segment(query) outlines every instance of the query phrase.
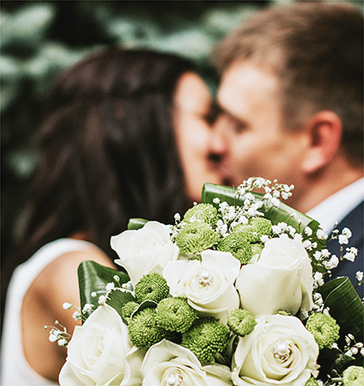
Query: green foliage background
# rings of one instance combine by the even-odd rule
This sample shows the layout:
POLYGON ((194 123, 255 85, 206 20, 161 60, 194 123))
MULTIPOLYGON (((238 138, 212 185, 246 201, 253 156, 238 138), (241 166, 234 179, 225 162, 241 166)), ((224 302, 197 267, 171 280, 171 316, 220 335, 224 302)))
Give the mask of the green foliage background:
MULTIPOLYGON (((1 83, 1 173, 2 182, 1 191, 2 204, 1 213, 2 241, 2 252, 6 251, 9 238, 14 229, 14 219, 24 197, 21 196, 25 184, 31 175, 38 158, 34 146, 34 134, 39 126, 42 113, 42 107, 47 91, 56 75, 63 69, 73 64, 94 50, 106 45, 115 44, 133 48, 138 47, 146 47, 179 54, 195 61, 211 83, 214 78, 209 65, 209 55, 216 42, 243 20, 259 9, 279 3, 294 0, 238 1, 80 1, 2 1, 0 17, 1 39, 0 75, 1 83)), ((362 1, 354 1, 357 5, 362 7, 362 1)))

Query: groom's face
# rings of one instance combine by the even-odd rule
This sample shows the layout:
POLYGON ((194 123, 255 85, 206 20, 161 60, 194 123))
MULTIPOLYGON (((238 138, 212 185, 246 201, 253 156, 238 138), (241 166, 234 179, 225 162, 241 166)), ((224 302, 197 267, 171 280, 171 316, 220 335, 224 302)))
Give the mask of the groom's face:
POLYGON ((248 62, 234 62, 223 74, 218 94, 218 103, 221 109, 221 114, 217 121, 214 129, 216 137, 225 144, 227 150, 222 162, 220 170, 226 184, 237 186, 249 177, 263 177, 272 180, 276 178, 278 182, 290 184, 295 183, 299 166, 299 153, 302 140, 299 131, 290 131, 284 130, 281 109, 282 103, 278 85, 278 79, 271 73, 248 62))

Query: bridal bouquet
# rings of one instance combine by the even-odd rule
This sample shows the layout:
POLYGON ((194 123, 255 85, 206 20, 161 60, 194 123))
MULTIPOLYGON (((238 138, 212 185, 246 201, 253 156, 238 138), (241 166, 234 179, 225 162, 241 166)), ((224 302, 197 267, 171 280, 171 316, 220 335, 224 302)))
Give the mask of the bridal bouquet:
MULTIPOLYGON (((351 233, 346 227, 341 233, 334 231, 329 241, 316 221, 294 210, 280 201, 290 196, 293 187, 258 178, 250 178, 236 189, 205 183, 200 204, 196 204, 182 216, 176 214, 173 226, 140 219, 131 219, 128 230, 111 238, 111 245, 121 258, 115 261, 124 271, 116 271, 87 260, 79 266, 81 305, 78 315, 83 319, 83 326, 77 326, 68 344, 65 331, 51 329, 50 339, 68 345, 68 356, 59 376, 60 386, 77 385, 164 385, 168 386, 197 385, 219 386, 224 385, 336 385, 355 386, 364 385, 363 342, 364 307, 352 284, 346 277, 330 280, 331 270, 344 258, 352 260, 358 252, 353 248, 345 248, 351 233), (331 256, 325 244, 332 239, 341 244, 342 256, 331 256), (255 193, 256 188, 263 189, 264 193, 255 193)), ((362 272, 357 272, 359 284, 363 281, 362 272)))

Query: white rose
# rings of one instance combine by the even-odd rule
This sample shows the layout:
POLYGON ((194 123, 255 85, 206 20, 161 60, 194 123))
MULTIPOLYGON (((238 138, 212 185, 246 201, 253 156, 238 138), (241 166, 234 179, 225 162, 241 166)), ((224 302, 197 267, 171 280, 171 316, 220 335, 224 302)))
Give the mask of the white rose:
POLYGON ((146 354, 141 368, 141 372, 143 379, 143 386, 170 385, 201 386, 232 386, 230 379, 231 373, 228 367, 221 365, 217 365, 202 366, 195 355, 187 349, 179 345, 166 340, 164 340, 150 348, 146 354))
POLYGON ((316 377, 318 373, 316 362, 319 351, 318 347, 312 335, 307 330, 299 319, 293 316, 269 315, 257 318, 257 324, 253 332, 240 339, 234 355, 232 367, 233 371, 232 376, 232 380, 236 386, 250 385, 269 385, 304 386, 306 382, 312 375, 316 377))
POLYGON ((90 316, 82 326, 76 326, 71 340, 68 346, 68 354, 66 362, 62 368, 59 377, 60 386, 88 385, 86 386, 105 386, 138 385, 142 384, 139 372, 143 357, 142 352, 133 347, 129 337, 127 326, 123 323, 121 318, 113 308, 106 304, 97 308, 90 316))
POLYGON ((169 262, 163 272, 163 274, 170 288, 170 292, 172 296, 176 296, 187 297, 189 305, 197 310, 200 316, 213 316, 219 319, 223 323, 227 323, 227 313, 239 307, 239 298, 234 283, 240 271, 240 262, 229 252, 206 250, 201 253, 202 262, 195 260, 189 261, 182 261, 169 262))
POLYGON ((308 311, 312 309, 313 304, 312 297, 313 285, 312 268, 310 259, 301 241, 294 239, 290 239, 285 233, 278 238, 274 238, 267 241, 261 254, 260 258, 256 263, 243 266, 237 279, 236 286, 239 292, 242 308, 246 309, 256 316, 268 314, 274 314, 281 310, 296 314, 301 307, 303 311, 308 311))
POLYGON ((179 249, 176 245, 172 243, 168 226, 155 221, 149 221, 140 230, 131 230, 125 231, 118 235, 111 237, 111 247, 116 251, 120 258, 115 260, 115 263, 125 268, 130 278, 133 286, 140 280, 142 276, 150 272, 155 268, 159 268, 163 269, 169 261, 178 259, 179 249))

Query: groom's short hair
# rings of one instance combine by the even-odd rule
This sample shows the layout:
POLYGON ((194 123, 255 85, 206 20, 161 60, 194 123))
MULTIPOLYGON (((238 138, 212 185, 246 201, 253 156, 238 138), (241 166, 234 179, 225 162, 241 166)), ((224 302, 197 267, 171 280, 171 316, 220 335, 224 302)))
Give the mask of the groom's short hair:
POLYGON ((341 119, 343 126, 342 147, 349 161, 355 166, 362 165, 363 161, 363 13, 353 6, 345 3, 298 2, 287 5, 274 6, 258 12, 249 19, 243 21, 239 27, 228 35, 216 48, 214 58, 218 69, 222 73, 234 62, 247 61, 274 74, 279 80, 282 105, 284 127, 292 129, 299 128, 308 117, 319 111, 328 110, 335 112, 341 119))

